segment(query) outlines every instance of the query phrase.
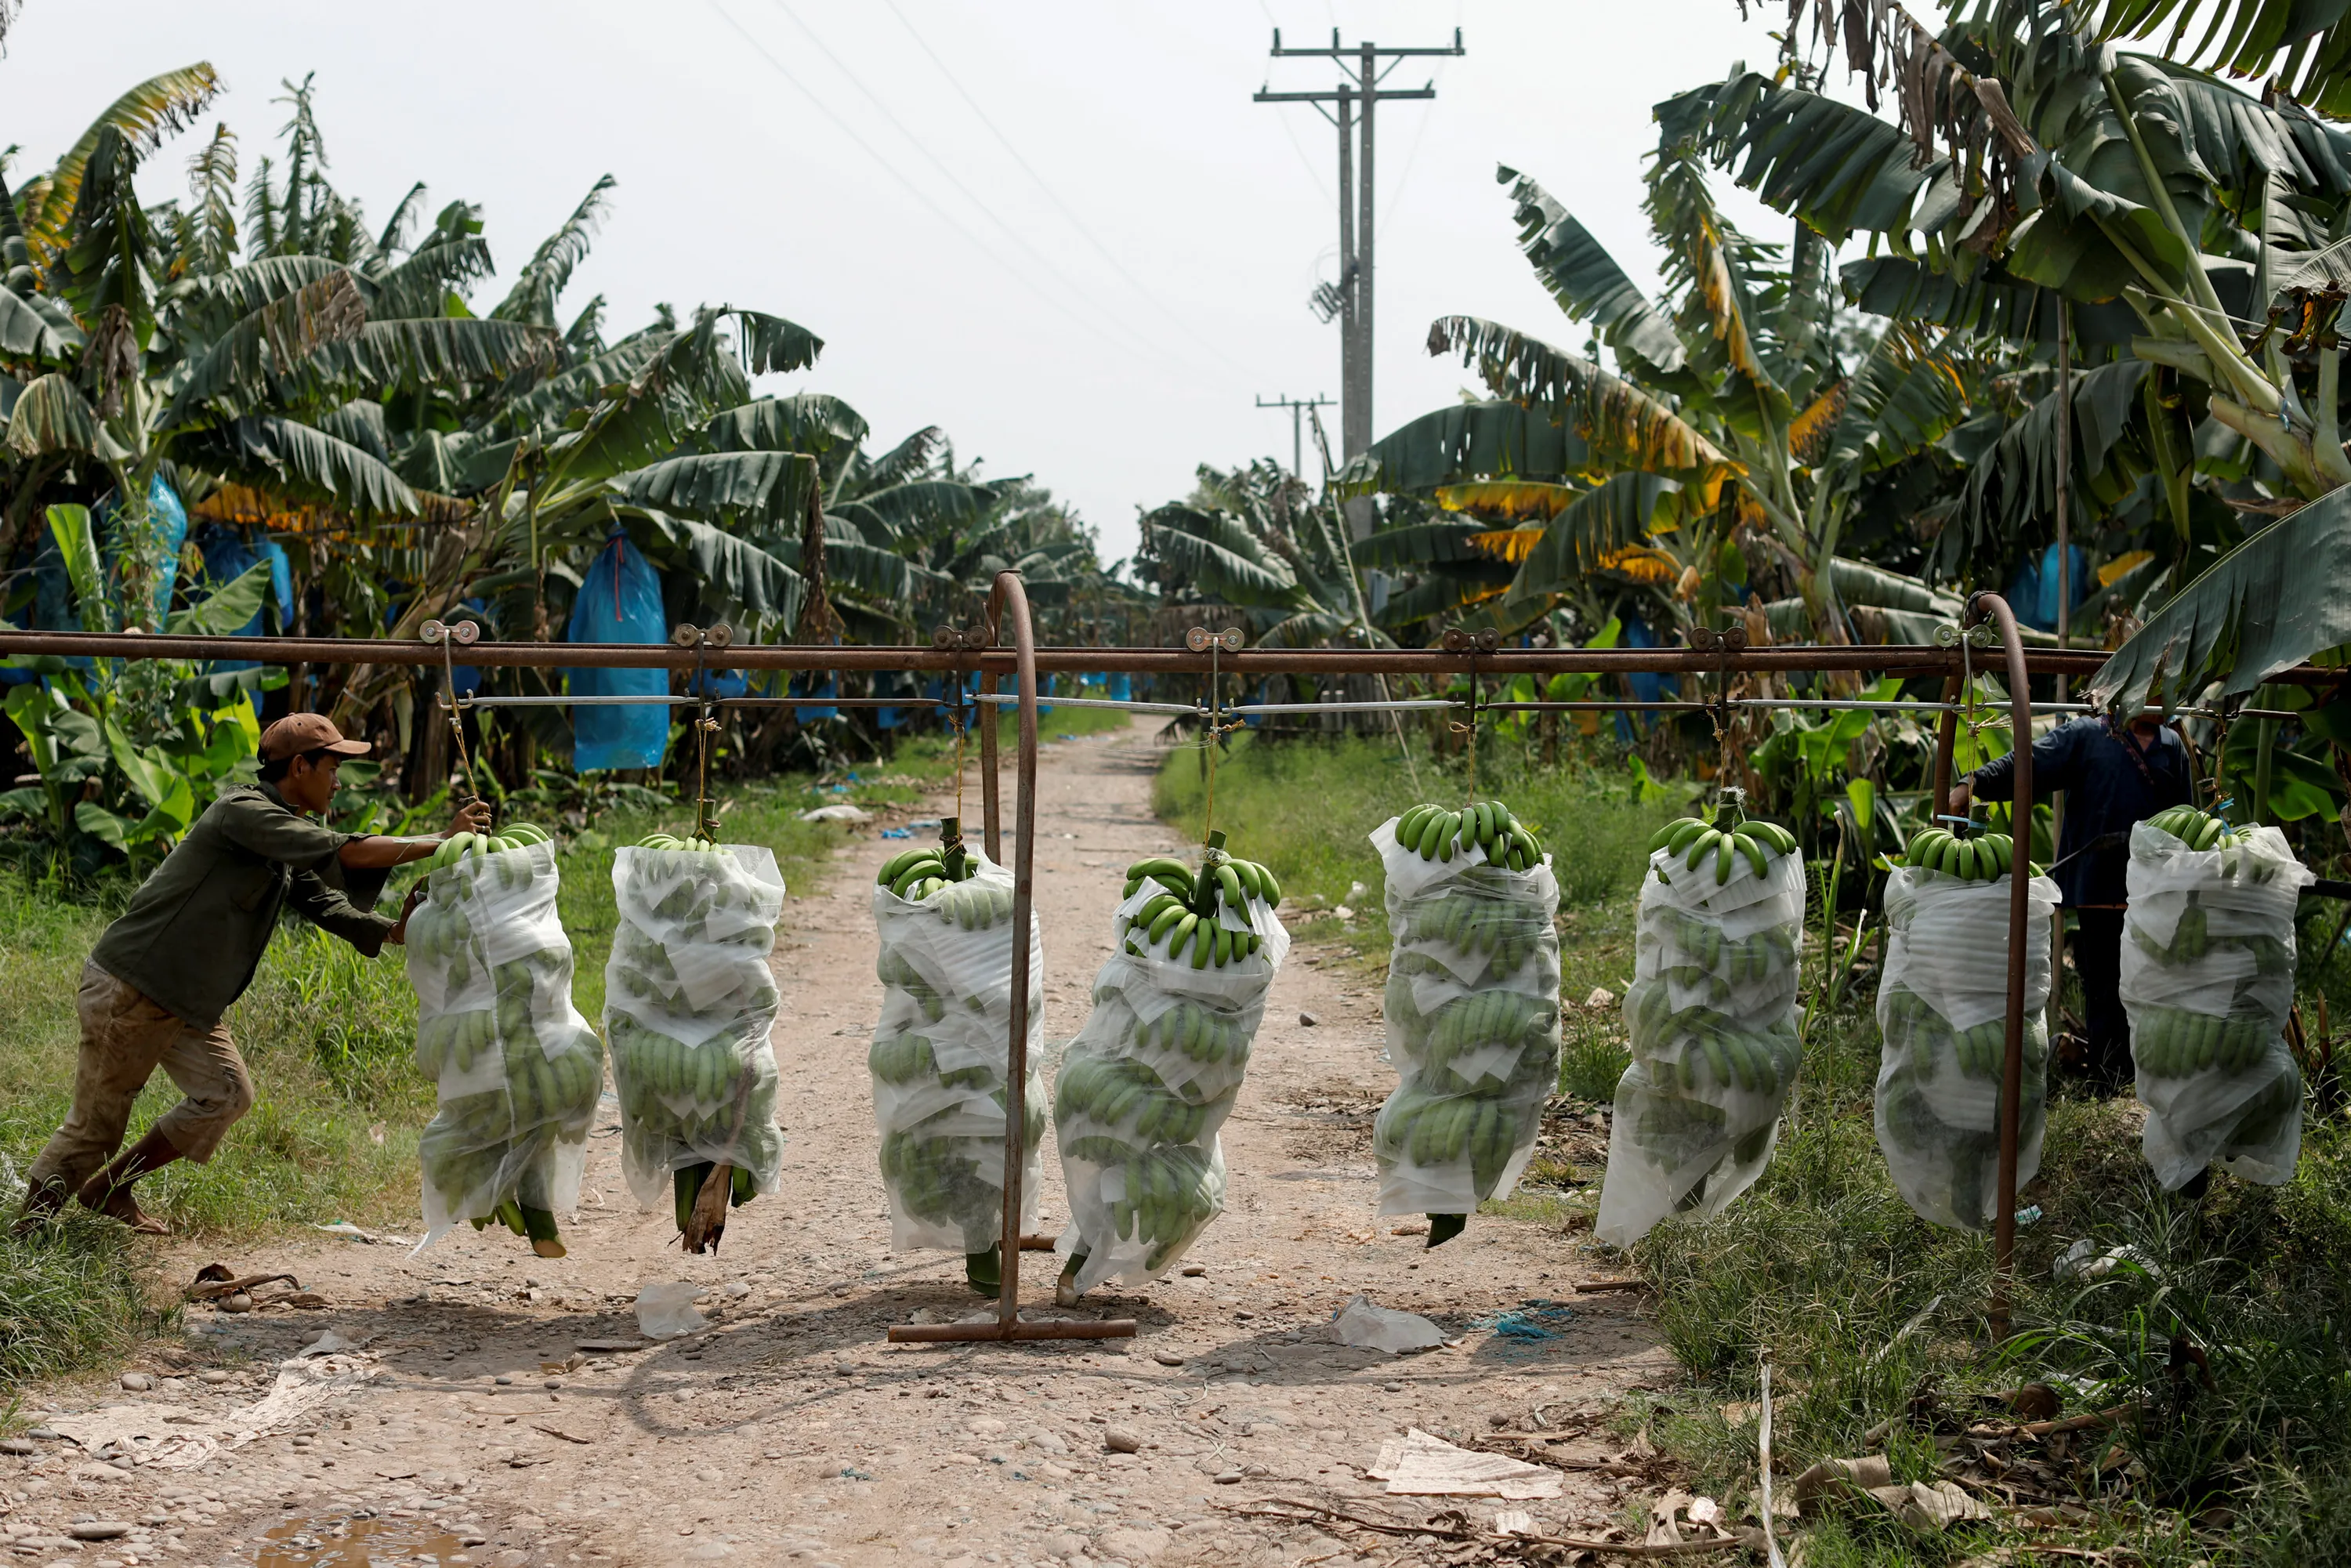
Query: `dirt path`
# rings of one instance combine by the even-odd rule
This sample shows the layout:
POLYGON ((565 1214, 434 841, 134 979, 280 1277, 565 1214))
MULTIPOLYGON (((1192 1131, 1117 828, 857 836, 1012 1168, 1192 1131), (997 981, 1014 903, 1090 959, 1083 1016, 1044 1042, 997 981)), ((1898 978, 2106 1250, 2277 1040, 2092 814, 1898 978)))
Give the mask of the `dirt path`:
MULTIPOLYGON (((335 1530, 361 1511, 373 1562, 409 1552, 492 1564, 644 1563, 1260 1563, 1419 1561, 1409 1537, 1381 1547, 1236 1517, 1232 1507, 1274 1497, 1426 1512, 1441 1500, 1386 1499, 1363 1470, 1409 1424, 1463 1440, 1493 1426, 1577 1428, 1669 1369, 1629 1294, 1583 1297, 1556 1338, 1520 1340, 1476 1325, 1531 1298, 1562 1298, 1591 1266, 1555 1232, 1490 1219, 1436 1253, 1374 1217, 1368 1113, 1395 1081, 1380 1056, 1378 989, 1295 950, 1276 984, 1248 1082, 1226 1130, 1230 1207, 1186 1259, 1203 1271, 1087 1303, 1141 1321, 1136 1340, 998 1347, 885 1344, 886 1324, 977 1312, 956 1256, 890 1256, 864 1054, 878 1001, 868 897, 872 868, 900 844, 868 835, 844 847, 831 887, 793 904, 776 965, 787 1008, 775 1034, 788 1134, 784 1194, 737 1210, 717 1256, 681 1257, 668 1216, 637 1209, 619 1176, 612 1127, 591 1138, 585 1205, 563 1262, 532 1260, 510 1236, 465 1231, 413 1260, 401 1247, 335 1242, 264 1251, 239 1267, 292 1271, 331 1305, 233 1317, 193 1308, 183 1373, 125 1400, 217 1413, 267 1386, 271 1364, 329 1328, 364 1345, 379 1374, 316 1418, 187 1470, 62 1462, 55 1443, 0 1471, 17 1511, 0 1523, 45 1543, 75 1514, 141 1521, 131 1535, 70 1554, 80 1564, 153 1560, 308 1565, 362 1561, 335 1530), (1328 1322, 1354 1292, 1435 1317, 1459 1344, 1397 1360, 1335 1344, 1328 1322), (626 1353, 579 1347, 637 1339, 631 1304, 643 1284, 678 1279, 714 1287, 712 1331, 626 1353), (206 1386, 198 1369, 243 1362, 242 1382, 206 1386), (1142 1449, 1109 1452, 1112 1429, 1142 1449)), ((1077 1031, 1127 862, 1176 844, 1148 811, 1156 752, 1142 728, 1053 745, 1040 782, 1040 908, 1046 936, 1049 1040, 1077 1031)), ((1625 1484, 1601 1469, 1570 1473, 1563 1500, 1523 1505, 1549 1527, 1600 1521, 1625 1484)), ((1052 1259, 1029 1253, 1031 1301, 1050 1301, 1052 1259)), ((1049 1139, 1045 1228, 1066 1215, 1049 1139)), ((1600 1461, 1618 1451, 1604 1429, 1566 1452, 1600 1461)), ((1496 1504, 1462 1503, 1483 1524, 1496 1504)))

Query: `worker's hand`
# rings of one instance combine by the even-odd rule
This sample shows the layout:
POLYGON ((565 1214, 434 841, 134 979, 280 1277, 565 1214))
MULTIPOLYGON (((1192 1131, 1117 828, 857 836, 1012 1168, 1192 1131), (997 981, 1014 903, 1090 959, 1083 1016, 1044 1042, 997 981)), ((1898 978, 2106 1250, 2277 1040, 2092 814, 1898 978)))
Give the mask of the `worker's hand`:
POLYGON ((442 835, 444 840, 463 832, 486 833, 489 830, 492 809, 487 802, 476 799, 468 802, 456 812, 448 830, 442 835))
POLYGON ((400 914, 386 938, 388 942, 404 945, 407 926, 410 916, 425 896, 425 882, 421 878, 410 889, 404 899, 400 914))
POLYGON ((1953 814, 1964 814, 1969 811, 1972 797, 1971 783, 1969 779, 1961 779, 1954 782, 1949 790, 1948 810, 1953 814))

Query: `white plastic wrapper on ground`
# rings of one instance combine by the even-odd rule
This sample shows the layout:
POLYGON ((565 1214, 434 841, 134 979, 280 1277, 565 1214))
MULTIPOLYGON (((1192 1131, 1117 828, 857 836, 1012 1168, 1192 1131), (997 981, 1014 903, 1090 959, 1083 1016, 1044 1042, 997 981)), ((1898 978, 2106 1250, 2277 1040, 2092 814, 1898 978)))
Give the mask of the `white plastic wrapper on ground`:
POLYGON ((410 917, 404 965, 419 1001, 416 1058, 420 1070, 436 1084, 440 1108, 419 1139, 425 1231, 421 1249, 462 1222, 486 1217, 506 1199, 565 1218, 576 1208, 589 1127, 604 1080, 602 1043, 572 1005, 572 949, 557 915, 559 876, 555 846, 544 843, 460 859, 428 873, 426 900, 410 917))
POLYGON ((1543 1103, 1557 1083, 1560 1037, 1557 886, 1549 861, 1522 873, 1491 862, 1474 846, 1447 862, 1424 859, 1395 842, 1396 818, 1370 835, 1384 866, 1386 906, 1394 942, 1384 1007, 1388 1055, 1403 1077, 1374 1121, 1374 1149, 1381 1177, 1378 1214, 1475 1214, 1479 1202, 1509 1196, 1532 1155, 1543 1103))
MULTIPOLYGON (((1014 880, 1009 871, 967 850, 978 865, 973 876, 917 904, 876 884, 872 894, 883 1002, 869 1056, 883 1176, 891 1205, 893 1250, 943 1249, 968 1254, 985 1251, 1001 1239, 1014 931, 1010 913, 1014 880), (995 913, 967 927, 955 912, 985 903, 995 913)), ((1029 961, 1021 1231, 1034 1229, 1038 1209, 1046 1093, 1036 1065, 1043 1040, 1043 953, 1040 927, 1032 912, 1028 936, 1029 961)))
MULTIPOLYGON (((1876 1134, 1894 1182, 1916 1213, 1947 1228, 1980 1230, 1989 1228, 1997 1209, 2000 1102, 2004 1065, 2011 886, 2009 877, 1977 882, 1903 865, 1891 873, 1886 888, 1887 956, 1876 1010, 1885 1039, 1874 1109, 1876 1134)), ((2043 1015, 2049 996, 2051 933, 2060 891, 2046 875, 2032 879, 2027 889, 2025 1022, 2016 1181, 2021 1188, 2038 1173, 2045 1123, 2048 1044, 2043 1015)))
POLYGON ((1743 854, 1734 856, 1729 879, 1718 883, 1710 858, 1693 871, 1660 850, 1652 855, 1640 889, 1635 976, 1623 1004, 1634 1058, 1615 1091, 1607 1168, 1594 1234, 1614 1246, 1629 1247, 1668 1214, 1681 1212, 1710 1219, 1751 1186, 1769 1164, 1780 1119, 1802 1061, 1796 1001, 1806 894, 1801 855, 1793 852, 1769 859, 1761 876, 1743 854))
POLYGON ((777 1066, 770 1037, 779 1001, 769 962, 786 889, 772 851, 761 845, 721 845, 714 852, 622 847, 616 854, 612 873, 619 919, 606 972, 605 1019, 622 1118, 622 1165, 633 1195, 648 1207, 672 1203, 674 1172, 705 1163, 747 1171, 756 1192, 773 1193, 779 1185, 783 1136, 776 1124, 777 1066))
POLYGON ((2281 1185, 2292 1179, 2299 1156, 2303 1081, 2283 1033, 2294 996, 2297 896, 2314 876, 2296 860, 2276 827, 2257 826, 2231 848, 2195 852, 2172 834, 2141 821, 2133 828, 2127 878, 2129 904, 2121 952, 2120 992, 2131 1022, 2137 1098, 2147 1107, 2142 1150, 2161 1186, 2176 1190, 2210 1165, 2256 1184, 2281 1185))
MULTIPOLYGON (((1131 1286, 1165 1274, 1223 1207, 1226 1171, 1218 1134, 1244 1077, 1270 985, 1290 942, 1275 913, 1250 899, 1248 916, 1220 904, 1217 919, 1227 929, 1253 932, 1262 944, 1257 952, 1220 967, 1165 959, 1166 939, 1140 956, 1121 949, 1101 967, 1092 988, 1093 1011, 1061 1061, 1055 1091, 1056 1134, 1071 1216, 1056 1247, 1062 1257, 1084 1255, 1072 1283, 1081 1293, 1113 1277, 1131 1286)), ((1114 932, 1164 889, 1148 880, 1118 909, 1114 932)))

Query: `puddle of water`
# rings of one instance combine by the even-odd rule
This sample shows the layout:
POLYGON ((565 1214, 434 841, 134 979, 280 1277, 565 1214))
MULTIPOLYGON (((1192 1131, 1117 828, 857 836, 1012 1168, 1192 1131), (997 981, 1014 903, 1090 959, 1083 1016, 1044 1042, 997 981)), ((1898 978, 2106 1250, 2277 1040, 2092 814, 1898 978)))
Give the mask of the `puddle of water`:
POLYGON ((398 1563, 448 1564, 460 1568, 473 1561, 458 1538, 429 1519, 334 1517, 288 1521, 269 1529, 256 1561, 256 1568, 369 1568, 398 1563))

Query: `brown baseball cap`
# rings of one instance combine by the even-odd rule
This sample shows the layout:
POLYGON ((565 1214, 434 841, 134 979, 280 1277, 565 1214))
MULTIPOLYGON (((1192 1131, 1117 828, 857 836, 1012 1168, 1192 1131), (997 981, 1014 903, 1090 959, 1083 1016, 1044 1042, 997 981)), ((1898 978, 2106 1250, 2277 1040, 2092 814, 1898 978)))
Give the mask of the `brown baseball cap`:
POLYGON ((288 715, 267 727, 260 736, 258 756, 263 762, 278 760, 321 749, 339 756, 354 757, 365 756, 372 749, 368 742, 347 739, 323 714, 306 712, 288 715))

